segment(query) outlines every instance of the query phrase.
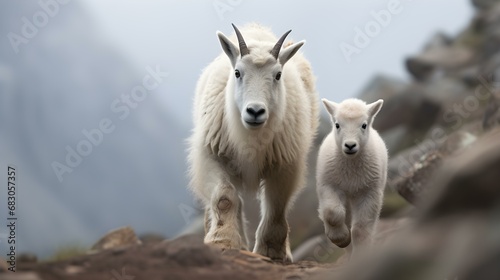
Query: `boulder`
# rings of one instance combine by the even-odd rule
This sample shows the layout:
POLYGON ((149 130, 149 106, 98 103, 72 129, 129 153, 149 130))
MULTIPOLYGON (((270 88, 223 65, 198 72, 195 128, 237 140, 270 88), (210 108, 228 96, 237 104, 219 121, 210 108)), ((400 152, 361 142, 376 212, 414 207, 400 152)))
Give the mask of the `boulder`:
POLYGON ((0 273, 5 272, 9 271, 8 270, 8 266, 6 260, 1 257, 0 258, 0 273))
MULTIPOLYGON (((336 261, 342 263, 347 261, 341 257, 345 254, 345 250, 340 248, 335 245, 322 233, 322 234, 309 238, 293 251, 293 258, 295 262, 304 260, 322 263, 330 263, 336 261)), ((404 228, 411 224, 411 220, 407 218, 393 218, 389 219, 380 219, 377 225, 374 237, 374 244, 384 244, 389 243, 392 238, 404 228)))
POLYGON ((135 245, 140 245, 141 242, 136 235, 133 229, 127 226, 110 231, 91 247, 91 252, 95 252, 108 249, 124 247, 135 245))
POLYGON ((423 87, 416 85, 414 85, 407 88, 402 92, 390 98, 384 100, 383 108, 377 115, 377 117, 374 122, 374 128, 381 132, 391 129, 400 125, 405 125, 412 129, 427 129, 433 124, 441 108, 439 104, 425 96, 423 87))
POLYGON ((433 35, 432 35, 430 39, 426 44, 424 48, 424 51, 428 51, 428 50, 441 48, 445 47, 449 47, 452 44, 453 40, 452 38, 442 32, 438 32, 433 35))
POLYGON ((159 234, 152 233, 148 233, 146 234, 142 234, 139 238, 140 242, 143 244, 156 244, 161 242, 165 240, 165 237, 159 234))
POLYGON ((497 3, 489 8, 481 11, 476 17, 474 26, 479 34, 478 47, 479 47, 477 56, 478 55, 483 63, 487 63, 493 59, 495 55, 497 55, 500 50, 500 31, 499 33, 500 25, 500 3, 497 3))
POLYGON ((196 235, 184 235, 172 240, 165 241, 156 246, 152 253, 156 257, 160 256, 171 260, 177 263, 178 265, 186 267, 199 267, 210 266, 221 262, 220 250, 218 248, 205 245, 200 237, 196 235))
POLYGON ((473 211, 490 213, 489 212, 498 210, 500 206, 500 190, 499 186, 500 178, 500 134, 500 127, 487 133, 477 140, 468 148, 449 157, 439 175, 427 185, 438 186, 428 198, 436 198, 431 202, 427 204, 431 205, 426 209, 424 217, 428 219, 448 215, 466 214, 473 211))
POLYGON ((459 47, 442 47, 438 48, 431 48, 421 54, 416 55, 407 59, 406 64, 407 69, 413 76, 416 80, 421 81, 428 79, 434 74, 436 70, 447 70, 460 68, 466 65, 472 61, 474 54, 471 50, 459 47))
POLYGON ((395 190, 409 202, 415 205, 428 195, 429 187, 431 187, 428 183, 439 169, 442 165, 443 160, 471 144, 477 138, 468 132, 458 131, 439 141, 427 139, 417 145, 402 152, 390 160, 388 168, 388 185, 391 189, 395 190))
POLYGON ((321 234, 316 236, 312 237, 305 241, 293 251, 293 257, 294 261, 301 261, 305 260, 319 262, 332 262, 338 259, 344 252, 344 250, 334 245, 324 234, 321 234))
POLYGON ((485 131, 489 130, 496 126, 500 125, 500 101, 495 99, 490 102, 486 108, 483 119, 482 126, 485 131))
POLYGON ((408 85, 408 83, 401 80, 386 76, 382 75, 376 75, 365 87, 361 92, 358 97, 368 103, 374 102, 380 99, 388 100, 394 96, 400 94, 408 85))
POLYGON ((498 0, 472 0, 473 5, 477 8, 486 10, 491 8, 496 5, 500 3, 500 1, 498 0))

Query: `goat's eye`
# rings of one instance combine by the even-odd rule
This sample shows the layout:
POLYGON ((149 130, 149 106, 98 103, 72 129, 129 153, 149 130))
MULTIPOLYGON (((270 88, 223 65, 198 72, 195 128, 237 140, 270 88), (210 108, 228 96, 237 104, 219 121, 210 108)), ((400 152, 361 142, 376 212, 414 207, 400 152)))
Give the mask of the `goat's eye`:
POLYGON ((236 69, 235 72, 235 76, 236 78, 240 78, 240 71, 236 69))
POLYGON ((276 80, 280 80, 281 76, 281 72, 278 72, 275 77, 276 80))
POLYGON ((362 128, 365 129, 366 129, 367 125, 368 124, 362 124, 362 128))
POLYGON ((337 122, 335 125, 338 130, 340 127, 340 126, 337 122))

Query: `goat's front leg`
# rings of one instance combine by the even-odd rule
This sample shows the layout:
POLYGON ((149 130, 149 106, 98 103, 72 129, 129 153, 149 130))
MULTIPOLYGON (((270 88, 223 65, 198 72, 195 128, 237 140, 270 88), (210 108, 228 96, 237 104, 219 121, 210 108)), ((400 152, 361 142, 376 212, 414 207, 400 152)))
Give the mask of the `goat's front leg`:
POLYGON ((322 185, 318 185, 317 191, 319 200, 319 217, 324 222, 325 232, 326 235, 330 240, 334 244, 341 248, 346 248, 351 242, 351 234, 350 229, 351 219, 350 206, 348 203, 346 195, 343 191, 337 190, 334 186, 327 184, 322 185))
POLYGON ((242 213, 242 204, 236 190, 230 183, 219 185, 215 190, 209 205, 207 205, 205 212, 206 235, 204 241, 207 243, 213 244, 223 249, 247 249, 246 238, 244 234, 244 223, 242 213))
POLYGON ((287 169, 283 168, 282 170, 274 172, 265 179, 264 186, 260 196, 262 217, 256 233, 256 243, 254 248, 254 252, 268 257, 274 260, 286 262, 292 262, 292 257, 289 242, 289 227, 286 218, 288 205, 294 194, 300 186, 302 182, 301 174, 294 168, 287 169))
POLYGON ((225 171, 216 161, 206 159, 204 168, 205 172, 204 176, 205 182, 197 191, 205 196, 205 235, 204 242, 215 245, 223 249, 247 249, 247 241, 244 232, 244 228, 243 205, 236 189, 229 179, 229 175, 225 171))

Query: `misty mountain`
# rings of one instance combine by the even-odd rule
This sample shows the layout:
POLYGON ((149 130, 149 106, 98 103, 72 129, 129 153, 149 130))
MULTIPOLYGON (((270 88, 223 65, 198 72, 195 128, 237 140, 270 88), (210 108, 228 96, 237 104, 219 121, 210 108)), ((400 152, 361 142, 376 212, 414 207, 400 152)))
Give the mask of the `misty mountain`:
MULTIPOLYGON (((18 168, 17 205, 18 209, 17 252, 28 251, 45 256, 61 245, 78 243, 87 246, 108 230, 125 225, 132 225, 139 233, 154 232, 168 236, 175 235, 186 223, 180 210, 181 203, 192 201, 186 190, 184 138, 188 137, 188 128, 178 126, 175 118, 157 100, 169 90, 166 81, 170 78, 159 65, 136 67, 116 47, 106 42, 88 14, 76 1, 58 5, 60 10, 35 32, 28 33, 32 38, 22 35, 25 18, 36 27, 34 20, 43 21, 42 11, 46 13, 37 1, 3 1, 0 13, 0 34, 6 35, 0 42, 0 115, 1 123, 0 144, 2 171, 11 163, 18 168), (18 44, 18 54, 7 35, 13 32, 29 42, 18 44), (154 71, 160 72, 160 77, 151 77, 146 81, 157 88, 145 92, 138 89, 154 71), (104 120, 108 133, 96 132, 104 120), (61 182, 54 170, 54 165, 59 167, 61 182), (88 154, 78 159, 78 151, 88 154), (68 166, 67 157, 76 167, 68 166), (133 99, 133 92, 141 98, 133 99), (84 133, 84 129, 94 143, 84 133)), ((0 196, 2 225, 6 218, 6 192, 3 187, 0 196)), ((2 185, 6 180, 6 172, 1 172, 2 185)), ((6 228, 1 226, 0 233, 6 232, 6 228)))

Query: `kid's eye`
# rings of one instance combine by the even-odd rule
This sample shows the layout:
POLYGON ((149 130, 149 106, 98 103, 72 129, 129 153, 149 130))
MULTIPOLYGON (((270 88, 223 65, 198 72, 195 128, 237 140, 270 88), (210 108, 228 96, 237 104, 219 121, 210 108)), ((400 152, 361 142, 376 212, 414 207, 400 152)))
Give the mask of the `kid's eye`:
POLYGON ((366 129, 367 125, 366 124, 362 124, 362 128, 365 129, 366 129))
POLYGON ((340 126, 337 122, 335 125, 338 130, 340 127, 340 126))
POLYGON ((236 69, 235 72, 235 76, 236 78, 240 78, 240 74, 239 70, 236 69))
POLYGON ((281 72, 278 72, 275 77, 276 80, 280 80, 281 76, 281 72))

